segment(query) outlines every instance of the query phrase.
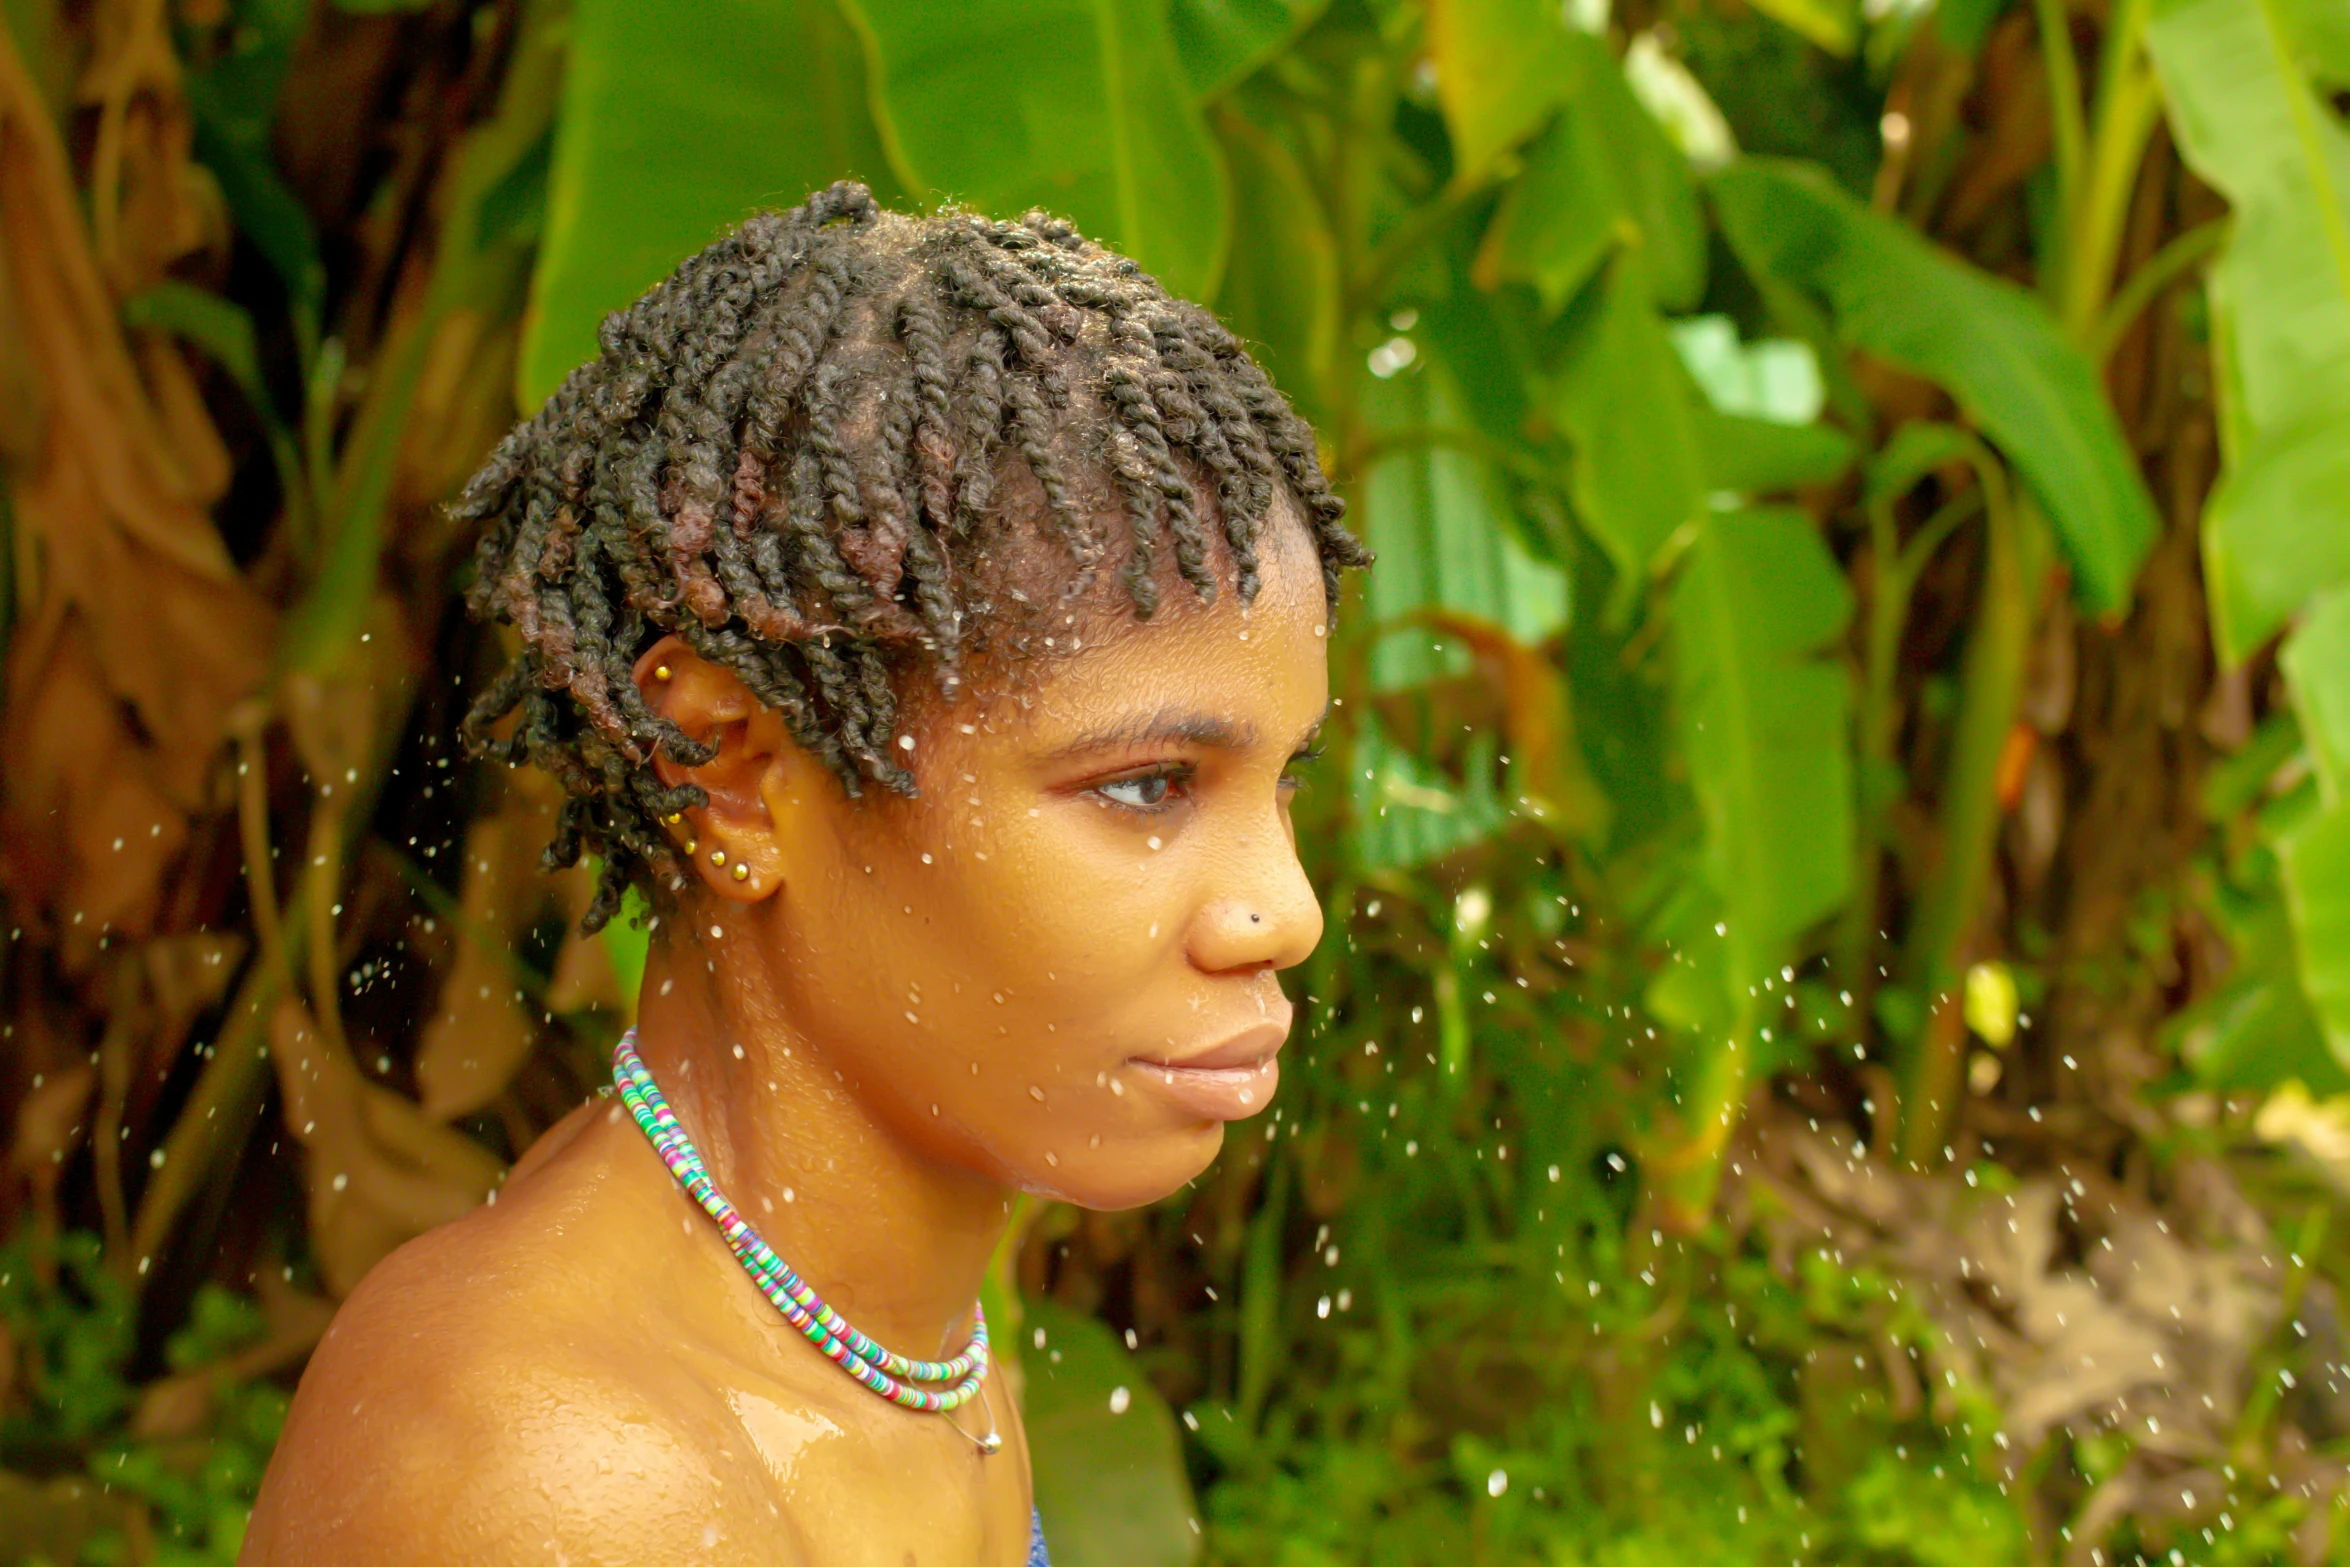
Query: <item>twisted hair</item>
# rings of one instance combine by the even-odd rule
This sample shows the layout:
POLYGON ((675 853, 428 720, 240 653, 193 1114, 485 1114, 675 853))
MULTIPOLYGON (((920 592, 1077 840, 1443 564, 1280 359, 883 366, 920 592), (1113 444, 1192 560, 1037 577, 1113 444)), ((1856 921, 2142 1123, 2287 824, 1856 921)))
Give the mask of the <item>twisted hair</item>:
POLYGON ((471 705, 463 735, 474 753, 540 765, 561 781, 566 798, 544 863, 562 869, 592 851, 603 865, 584 928, 608 922, 628 885, 682 887, 687 868, 660 819, 706 801, 700 788, 664 786, 650 765, 655 752, 690 766, 715 754, 646 704, 631 671, 646 647, 670 632, 738 677, 855 796, 865 782, 916 792, 891 751, 907 679, 927 670, 952 692, 973 639, 1003 614, 980 567, 1004 513, 997 485, 1003 464, 1025 462, 1042 494, 1044 532, 1065 555, 1064 594, 1083 593, 1112 557, 1135 616, 1159 607, 1154 551, 1163 538, 1179 577, 1204 602, 1218 593, 1208 530, 1214 517, 1244 599, 1258 591, 1257 539, 1277 493, 1287 493, 1314 541, 1333 608, 1341 569, 1368 563, 1322 473, 1311 431, 1228 332, 1200 307, 1172 299, 1142 269, 1040 212, 1007 224, 953 211, 922 219, 881 211, 863 185, 842 182, 789 211, 756 215, 601 325, 599 353, 502 442, 452 507, 456 519, 482 529, 468 608, 517 630, 522 651, 471 705), (1087 482, 1116 495, 1125 527, 1105 530, 1080 496, 1087 482))

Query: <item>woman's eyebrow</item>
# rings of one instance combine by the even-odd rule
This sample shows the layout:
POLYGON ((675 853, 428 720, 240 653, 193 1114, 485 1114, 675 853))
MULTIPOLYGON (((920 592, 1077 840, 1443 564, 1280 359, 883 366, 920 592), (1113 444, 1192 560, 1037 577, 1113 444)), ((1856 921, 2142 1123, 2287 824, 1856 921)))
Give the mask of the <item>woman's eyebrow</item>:
POLYGON ((1186 744, 1220 750, 1244 750, 1257 741, 1253 725, 1202 712, 1165 710, 1151 715, 1139 715, 1124 722, 1080 735, 1049 753, 1050 760, 1152 744, 1186 744))

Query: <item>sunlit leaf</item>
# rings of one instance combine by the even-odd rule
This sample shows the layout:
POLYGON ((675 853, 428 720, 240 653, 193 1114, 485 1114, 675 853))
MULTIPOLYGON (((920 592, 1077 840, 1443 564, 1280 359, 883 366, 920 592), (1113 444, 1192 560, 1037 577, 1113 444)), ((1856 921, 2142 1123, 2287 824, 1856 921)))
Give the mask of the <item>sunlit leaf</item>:
POLYGON ((1430 0, 1426 31, 1439 99, 1451 137, 1456 179, 1480 177, 1495 158, 1533 135, 1608 54, 1591 39, 1569 30, 1557 0, 1430 0))
POLYGON ((1318 198, 1289 148, 1235 112, 1220 110, 1213 116, 1231 175, 1236 210, 1250 215, 1236 230, 1215 307, 1220 318, 1252 346, 1269 375, 1309 420, 1321 420, 1328 407, 1327 387, 1340 330, 1337 250, 1318 198))
POLYGON ((1556 121, 1529 148, 1524 171, 1512 182, 1483 239, 1475 270, 1479 282, 1489 288, 1502 281, 1529 281, 1554 312, 1578 291, 1617 244, 1638 248, 1658 301, 1670 310, 1694 306, 1704 289, 1705 237, 1696 192, 1683 157, 1636 98, 1603 41, 1573 32, 1565 37, 1565 56, 1575 61, 1574 80, 1556 121))
MULTIPOLYGON (((1427 361, 1388 379, 1366 378, 1360 397, 1367 424, 1385 440, 1385 451, 1363 476, 1361 530, 1380 560, 1365 582, 1366 607, 1374 620, 1385 625, 1430 605, 1458 610, 1501 625, 1521 641, 1541 642, 1566 622, 1569 602, 1563 573, 1535 559, 1520 542, 1505 479, 1489 459, 1439 438, 1442 432, 1469 428, 1463 401, 1444 365, 1427 361)), ((1373 682, 1383 688, 1414 685, 1456 669, 1459 655, 1422 631, 1383 637, 1372 653, 1373 682)))
POLYGON ((2093 370, 2036 299, 1937 250, 1913 232, 1854 200, 1809 165, 1748 158, 1716 174, 1710 184, 1726 234, 1750 271, 1824 300, 1842 340, 1934 380, 1947 388, 2033 488, 2071 565, 2080 599, 2098 612, 2116 612, 2128 604, 2136 571, 2157 533, 2158 520, 2135 461, 2093 370))
POLYGON ((1200 99, 1212 98, 1256 68, 1323 11, 1328 0, 1168 0, 1168 26, 1186 78, 1200 99))
POLYGON ((2350 803, 2350 588, 2337 588, 2322 597, 2283 648, 2279 659, 2287 673, 2302 735, 2316 767, 2325 800, 2331 805, 2350 803))
POLYGON ((1023 1326, 1032 1336, 1021 1347, 1024 1389, 1022 1411, 1034 1474, 1035 1500, 1055 1567, 1189 1567, 1198 1549, 1197 1515, 1172 1414, 1142 1369, 1103 1324, 1041 1296, 1023 1301, 1023 1326))
POLYGON ((2165 88, 2172 125, 2185 160, 2232 203, 2233 230, 2210 275, 2216 386, 2226 470, 2204 513, 2204 542, 2212 618, 2224 658, 2239 662, 2276 631, 2310 592, 2350 577, 2350 333, 2350 133, 2309 78, 2330 42, 2340 76, 2345 24, 2308 25, 2338 8, 2276 0, 2159 0, 2148 25, 2148 46, 2165 88))
POLYGON ((1349 783, 1354 811, 1351 851, 1357 869, 1366 872, 1422 865, 1486 839, 1507 823, 1508 811, 1493 783, 1498 757, 1497 737, 1489 733, 1474 736, 1466 751, 1466 786, 1455 786, 1439 770, 1390 741, 1375 720, 1366 719, 1357 735, 1349 783))
POLYGON ((1557 418, 1573 443, 1573 494, 1577 518, 1623 571, 1635 577, 1648 571, 1667 542, 1702 510, 1707 483, 1696 439, 1688 377, 1652 302, 1637 257, 1621 252, 1568 315, 1557 367, 1557 418))
POLYGON ((1175 295, 1209 295, 1223 266, 1230 218, 1227 184, 1161 5, 1090 0, 1038 0, 1017 6, 968 0, 854 0, 845 8, 859 20, 874 52, 875 106, 900 174, 923 200, 958 200, 992 216, 1014 216, 1035 206, 1066 216, 1093 238, 1135 258, 1175 295))
POLYGON ((2278 853, 2286 905, 2291 916, 2301 985, 2338 1061, 2350 1066, 2350 802, 2336 802, 2278 841, 2278 853))
POLYGON ((1704 482, 1709 491, 1761 497, 1834 482, 1850 469, 1860 454, 1852 439, 1828 424, 1788 424, 1699 408, 1692 411, 1692 432, 1702 460, 1704 482))
POLYGON ((1843 55, 1852 52, 1857 34, 1859 6, 1852 0, 1755 0, 1755 8, 1832 53, 1843 55))
POLYGON ((1791 509, 1729 512, 1706 517, 1682 562, 1670 606, 1681 737, 1705 824, 1707 873, 1728 912, 1736 982, 1750 982, 1808 925, 1838 906, 1849 891, 1852 865, 1851 784, 1846 737, 1851 688, 1847 673, 1830 655, 1852 611, 1851 592, 1809 518, 1791 509))
POLYGON ((521 405, 535 409, 571 369, 595 355, 598 325, 736 223, 760 208, 792 205, 838 178, 862 178, 886 201, 898 194, 866 108, 861 47, 829 0, 714 0, 686 8, 650 7, 623 0, 580 0, 570 22, 570 58, 553 149, 545 230, 519 378, 521 405))

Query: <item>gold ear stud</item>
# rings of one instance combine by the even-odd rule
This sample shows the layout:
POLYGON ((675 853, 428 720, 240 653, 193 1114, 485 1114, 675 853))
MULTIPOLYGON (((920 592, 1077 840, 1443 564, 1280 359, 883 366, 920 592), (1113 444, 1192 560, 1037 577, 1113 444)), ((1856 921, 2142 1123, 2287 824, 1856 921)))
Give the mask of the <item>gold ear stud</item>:
POLYGON ((673 826, 678 825, 682 820, 682 813, 672 813, 662 818, 663 824, 673 826))
POLYGON ((672 678, 672 672, 669 666, 664 664, 656 666, 654 673, 655 680, 667 681, 672 678))
POLYGON ((733 879, 738 882, 747 881, 750 875, 750 869, 747 863, 737 862, 734 866, 732 872, 733 879))
POLYGON ((714 849, 710 855, 710 861, 714 866, 723 867, 727 862, 727 855, 723 849, 714 849))
POLYGON ((688 836, 684 846, 684 853, 689 856, 693 855, 698 849, 698 840, 688 836))

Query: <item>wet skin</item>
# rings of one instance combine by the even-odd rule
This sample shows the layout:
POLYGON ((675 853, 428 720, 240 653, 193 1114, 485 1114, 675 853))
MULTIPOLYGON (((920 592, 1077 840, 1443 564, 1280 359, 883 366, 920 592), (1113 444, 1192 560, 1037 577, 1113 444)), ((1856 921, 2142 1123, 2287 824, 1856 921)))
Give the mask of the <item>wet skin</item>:
MULTIPOLYGON (((640 1052, 724 1194, 828 1301, 887 1348, 934 1359, 957 1353, 1015 1191, 1115 1209, 1163 1198, 1209 1165, 1231 1120, 1267 1106, 1290 1013, 1274 975, 1312 952, 1323 920, 1296 857, 1287 801, 1329 698, 1321 572, 1299 525, 1283 515, 1267 525, 1262 592, 1245 608, 1229 588, 1207 607, 1173 581, 1151 622, 1076 614, 1045 657, 1000 680, 975 667, 969 697, 923 703, 905 756, 921 796, 851 799, 732 675, 665 639, 636 668, 648 701, 721 751, 704 767, 658 766, 711 796, 675 830, 695 839, 697 881, 657 929, 641 1004, 640 1052)), ((1025 1560, 1030 1486, 1025 1444, 1000 1372, 979 1400, 948 1417, 902 1411, 856 1385, 783 1321, 616 1101, 590 1100, 524 1154, 494 1204, 398 1249, 346 1301, 306 1371, 239 1559, 245 1567, 393 1564, 1016 1564, 1025 1560), (1007 1442, 985 1458, 972 1438, 993 1424, 1007 1442)))

